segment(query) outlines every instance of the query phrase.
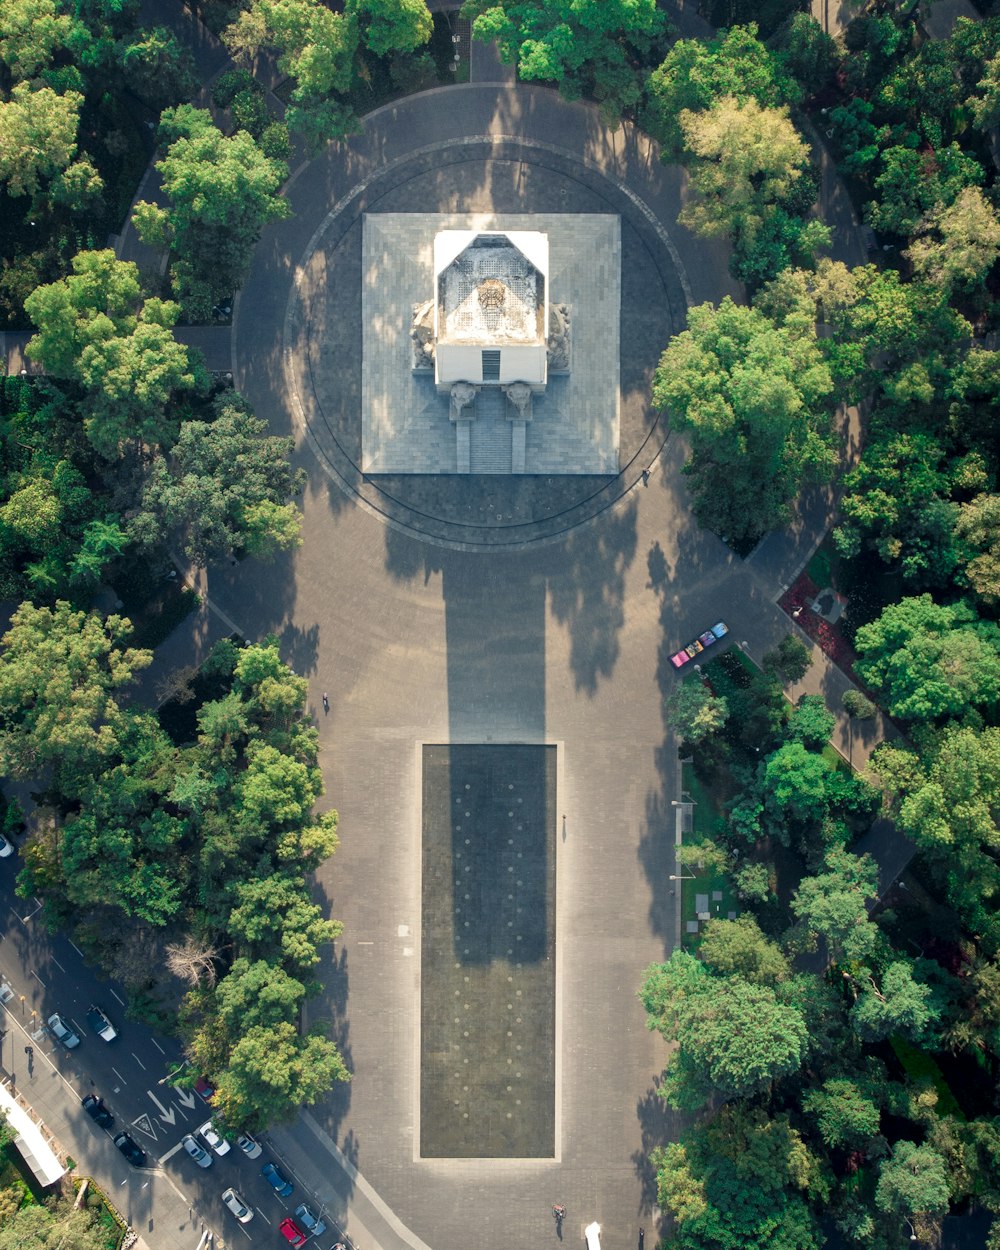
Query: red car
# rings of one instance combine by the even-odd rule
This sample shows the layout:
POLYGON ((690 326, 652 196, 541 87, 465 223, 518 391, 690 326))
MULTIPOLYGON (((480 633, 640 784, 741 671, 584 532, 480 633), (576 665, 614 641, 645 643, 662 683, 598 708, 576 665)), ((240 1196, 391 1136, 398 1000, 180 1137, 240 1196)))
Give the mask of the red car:
POLYGON ((279 1229, 284 1238, 294 1247, 303 1247, 309 1238, 306 1233, 291 1217, 287 1217, 279 1224, 279 1229))

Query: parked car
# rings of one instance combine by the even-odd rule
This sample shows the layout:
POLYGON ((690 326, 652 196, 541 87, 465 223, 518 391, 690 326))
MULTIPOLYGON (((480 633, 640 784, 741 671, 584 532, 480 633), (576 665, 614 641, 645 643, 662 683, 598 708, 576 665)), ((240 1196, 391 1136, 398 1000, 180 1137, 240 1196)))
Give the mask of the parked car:
POLYGON ((87 1021, 98 1035, 108 1043, 118 1038, 118 1032, 112 1024, 109 1018, 102 1008, 95 1004, 91 1004, 86 1013, 87 1021))
POLYGON ((729 629, 725 622, 720 621, 710 629, 702 633, 683 648, 670 656, 671 662, 675 668, 681 668, 707 648, 724 637, 729 633, 729 629))
POLYGON ((240 1135, 237 1139, 237 1146, 251 1159, 256 1159, 262 1154, 262 1148, 260 1144, 249 1132, 240 1135))
POLYGON ((222 1192, 222 1201, 237 1220, 243 1223, 248 1223, 253 1217, 253 1211, 233 1187, 222 1192))
POLYGON ((211 1101, 216 1091, 206 1076, 202 1076, 197 1079, 194 1087, 196 1092, 207 1102, 211 1101))
POLYGON ((55 1013, 48 1018, 48 1026, 53 1036, 67 1048, 72 1049, 80 1045, 80 1039, 59 1013, 55 1013))
POLYGON ((288 1197, 294 1190, 294 1185, 287 1179, 272 1161, 262 1166, 261 1173, 279 1196, 288 1197))
POLYGON ((132 1165, 138 1167, 144 1166, 146 1162, 146 1153, 134 1140, 128 1133, 123 1131, 118 1133, 113 1139, 115 1145, 132 1165))
POLYGON ((181 1143, 186 1153, 202 1168, 207 1168, 211 1166, 213 1161, 211 1153, 205 1150, 192 1135, 188 1134, 183 1137, 181 1143))
POLYGON ((102 1128, 108 1129, 114 1124, 114 1117, 105 1106, 101 1098, 90 1093, 82 1099, 82 1105, 88 1115, 102 1128))
POLYGON ((279 1229, 282 1235, 291 1246, 296 1247, 300 1247, 304 1245, 308 1239, 308 1235, 303 1230, 293 1219, 287 1217, 280 1222, 279 1229))
POLYGON ((323 1220, 311 1210, 307 1204, 303 1203, 296 1208, 294 1214, 299 1224, 306 1232, 308 1236, 319 1237, 325 1233, 327 1226, 323 1220))
POLYGON ((214 1127, 211 1121, 207 1121, 198 1128, 197 1132, 217 1155, 222 1156, 230 1152, 231 1144, 223 1138, 214 1127))
POLYGON ((13 843, 2 834, 0 834, 0 858, 7 857, 13 854, 15 849, 13 843))

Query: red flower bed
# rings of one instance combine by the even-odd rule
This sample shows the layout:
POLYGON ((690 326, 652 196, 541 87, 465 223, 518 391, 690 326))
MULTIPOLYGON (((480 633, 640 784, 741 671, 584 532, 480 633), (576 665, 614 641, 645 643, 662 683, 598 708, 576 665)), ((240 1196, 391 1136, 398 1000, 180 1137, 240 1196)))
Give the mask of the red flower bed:
POLYGON ((814 612, 808 605, 816 599, 819 589, 804 571, 779 600, 779 605, 822 650, 849 676, 854 677, 853 669, 858 656, 837 625, 832 625, 814 612), (796 609, 802 609, 795 615, 796 609))

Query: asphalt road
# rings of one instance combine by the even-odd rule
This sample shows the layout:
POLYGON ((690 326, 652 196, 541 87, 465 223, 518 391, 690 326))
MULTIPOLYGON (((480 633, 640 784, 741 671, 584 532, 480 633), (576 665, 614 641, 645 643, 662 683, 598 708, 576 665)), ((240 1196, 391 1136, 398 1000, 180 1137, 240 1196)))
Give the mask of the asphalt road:
POLYGON ((47 932, 37 900, 18 899, 13 890, 19 859, 0 859, 0 997, 6 998, 0 1030, 0 1069, 6 1082, 30 1105, 63 1150, 77 1161, 79 1173, 93 1175, 139 1235, 150 1235, 161 1250, 168 1242, 193 1249, 207 1230, 216 1247, 286 1245, 279 1230, 280 1221, 304 1201, 325 1219, 329 1229, 309 1247, 329 1250, 338 1239, 346 1241, 330 1216, 262 1136, 263 1155, 252 1161, 235 1146, 224 1156, 215 1156, 210 1167, 201 1169, 184 1151, 180 1140, 211 1118, 211 1108, 200 1095, 172 1084, 168 1076, 183 1060, 177 1044, 140 1023, 126 1020, 124 987, 98 978, 69 937, 47 932), (113 1145, 112 1136, 124 1128, 147 1153, 147 1167, 133 1168, 113 1145), (100 1128, 85 1114, 80 1101, 87 1094, 98 1094, 116 1119, 110 1131, 100 1128), (100 1004, 120 1034, 108 1044, 95 1033, 85 1017, 91 1002, 100 1004), (296 1186, 293 1195, 280 1198, 260 1174, 267 1161, 275 1161, 296 1186), (222 1206, 221 1193, 232 1186, 255 1211, 252 1221, 242 1225, 222 1206), (69 1050, 54 1038, 46 1022, 57 1011, 82 1039, 79 1046, 69 1050))

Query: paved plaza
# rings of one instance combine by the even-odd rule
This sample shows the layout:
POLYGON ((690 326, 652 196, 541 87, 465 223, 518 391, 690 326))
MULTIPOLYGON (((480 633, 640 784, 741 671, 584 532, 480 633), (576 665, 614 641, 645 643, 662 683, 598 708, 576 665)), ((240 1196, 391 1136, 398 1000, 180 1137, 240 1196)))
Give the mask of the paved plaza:
MULTIPOLYGON (((740 295, 721 245, 695 239, 675 223, 686 193, 680 171, 662 166, 652 144, 630 126, 608 131, 595 110, 542 89, 482 84, 426 92, 370 114, 361 134, 295 169, 287 194, 295 215, 267 230, 234 313, 232 360, 237 383, 276 433, 294 432, 307 478, 301 548, 287 561, 208 570, 205 644, 214 630, 278 634, 286 659, 309 680, 329 804, 341 812, 342 849, 317 874, 321 900, 346 928, 319 971, 325 989, 306 1022, 330 1020, 354 1079, 273 1139, 360 1247, 503 1250, 556 1243, 552 1202, 568 1207, 563 1237, 573 1243, 595 1218, 610 1250, 662 1233, 649 1150, 675 1137, 680 1125, 656 1092, 666 1056, 635 995, 646 965, 670 955, 678 916, 671 889, 677 746, 663 724, 662 703, 675 681, 668 654, 710 620, 725 617, 755 655, 792 628, 774 602, 825 528, 833 500, 824 492, 805 501, 795 524, 742 562, 691 520, 680 445, 648 403, 652 369, 692 303, 740 295), (621 222, 619 473, 605 476, 496 478, 362 472, 362 235, 366 213, 605 215, 621 222), (463 965, 464 875, 480 882, 478 941, 491 948, 510 916, 496 876, 509 866, 497 841, 507 807, 489 815, 490 833, 468 875, 460 821, 427 820, 424 744, 559 746, 555 807, 545 806, 544 841, 519 889, 536 892, 533 932, 552 979, 530 984, 502 958, 463 965), (422 1078, 461 1083, 457 1117, 473 1119, 473 1083, 446 1073, 458 1000, 482 1020, 520 989, 531 990, 533 1013, 520 1018, 537 1050, 529 1077, 543 1107, 504 1143, 492 1129, 458 1140, 443 1113, 435 1127, 421 1102, 422 1078), (439 1065, 420 1045, 437 1024, 439 1065)), ((808 681, 834 705, 847 680, 819 655, 808 681)), ((487 1096, 492 1116, 514 1114, 518 1093, 494 1082, 487 1096)), ((848 212, 836 223, 842 255, 857 246, 848 212)), ((824 194, 847 203, 826 164, 824 194)))

